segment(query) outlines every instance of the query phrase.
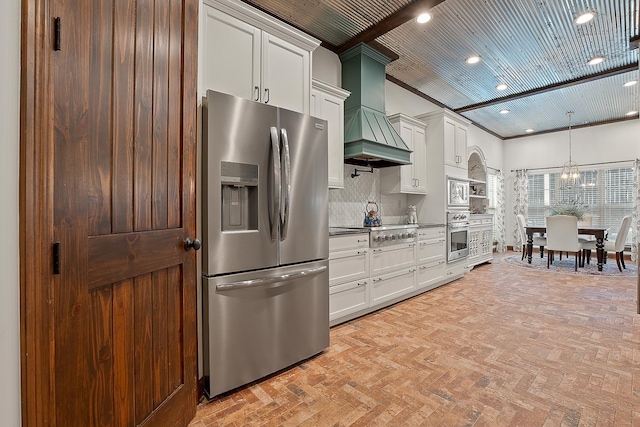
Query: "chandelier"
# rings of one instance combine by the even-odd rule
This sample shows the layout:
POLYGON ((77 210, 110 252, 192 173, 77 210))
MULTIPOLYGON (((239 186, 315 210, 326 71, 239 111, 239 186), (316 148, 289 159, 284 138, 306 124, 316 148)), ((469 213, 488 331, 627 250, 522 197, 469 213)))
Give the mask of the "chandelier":
POLYGON ((573 113, 571 111, 566 114, 569 116, 569 161, 564 164, 561 175, 561 189, 578 189, 581 185, 581 181, 580 172, 578 166, 576 162, 572 161, 571 152, 571 117, 573 113))

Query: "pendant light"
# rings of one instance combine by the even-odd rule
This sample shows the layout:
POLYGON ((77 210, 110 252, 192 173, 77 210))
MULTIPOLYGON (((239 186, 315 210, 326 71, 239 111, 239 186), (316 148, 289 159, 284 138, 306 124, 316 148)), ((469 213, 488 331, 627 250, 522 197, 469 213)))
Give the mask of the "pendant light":
POLYGON ((569 134, 569 161, 564 164, 561 175, 561 189, 576 189, 580 188, 581 184, 581 180, 580 173, 578 166, 576 162, 572 161, 571 152, 571 124, 572 126, 571 117, 574 112, 568 112, 567 114, 569 117, 569 126, 568 130, 569 134))

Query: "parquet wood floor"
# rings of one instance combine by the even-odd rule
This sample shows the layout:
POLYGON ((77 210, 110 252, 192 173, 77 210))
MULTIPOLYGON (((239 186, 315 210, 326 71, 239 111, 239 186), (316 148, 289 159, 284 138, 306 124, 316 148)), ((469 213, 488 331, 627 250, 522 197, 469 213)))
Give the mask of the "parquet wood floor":
POLYGON ((606 278, 557 274, 547 274, 507 265, 499 254, 492 264, 478 266, 462 279, 382 310, 331 329, 331 346, 322 354, 280 373, 199 406, 191 427, 220 426, 569 426, 640 426, 640 315, 636 315, 636 278, 606 278))

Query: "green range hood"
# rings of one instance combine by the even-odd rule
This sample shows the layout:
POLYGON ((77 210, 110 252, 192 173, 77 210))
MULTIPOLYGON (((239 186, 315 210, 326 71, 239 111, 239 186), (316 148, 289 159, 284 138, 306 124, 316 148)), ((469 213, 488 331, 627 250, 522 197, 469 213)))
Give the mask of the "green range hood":
POLYGON ((360 43, 339 55, 342 65, 342 87, 352 93, 345 102, 345 136, 344 147, 345 163, 377 168, 411 164, 410 157, 411 152, 387 118, 385 114, 385 66, 390 62, 389 58, 364 43, 360 43))

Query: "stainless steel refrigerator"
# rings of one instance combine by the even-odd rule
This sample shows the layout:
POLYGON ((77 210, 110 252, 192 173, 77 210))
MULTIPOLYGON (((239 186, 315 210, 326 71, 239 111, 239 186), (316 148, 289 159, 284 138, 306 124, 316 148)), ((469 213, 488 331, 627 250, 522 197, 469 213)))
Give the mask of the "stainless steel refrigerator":
POLYGON ((203 105, 203 317, 204 321, 203 336, 205 392, 212 397, 270 374, 323 351, 329 344, 327 122, 313 117, 209 90, 203 105))

